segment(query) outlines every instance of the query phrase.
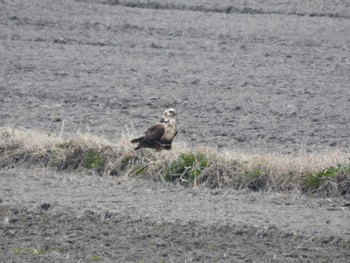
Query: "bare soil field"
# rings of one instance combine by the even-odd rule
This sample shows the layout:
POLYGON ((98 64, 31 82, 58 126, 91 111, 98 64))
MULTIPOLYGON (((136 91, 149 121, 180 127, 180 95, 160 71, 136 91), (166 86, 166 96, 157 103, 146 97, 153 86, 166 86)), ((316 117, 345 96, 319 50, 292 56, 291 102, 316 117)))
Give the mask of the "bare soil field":
MULTIPOLYGON (((28 129, 69 136, 78 132, 88 132, 116 143, 128 129, 138 134, 157 120, 166 107, 175 107, 179 114, 179 132, 174 144, 190 147, 209 146, 222 150, 232 149, 248 153, 272 153, 293 154, 333 150, 348 151, 350 144, 349 128, 350 118, 350 3, 346 1, 257 1, 157 0, 153 1, 111 0, 65 0, 57 1, 35 0, 0 0, 0 126, 20 126, 28 129)), ((91 175, 81 172, 63 173, 41 168, 26 169, 16 166, 0 169, 0 257, 2 262, 347 262, 350 255, 350 221, 349 198, 311 198, 295 193, 261 193, 228 189, 184 188, 177 185, 120 177, 91 175)))
MULTIPOLYGON (((61 126, 64 119, 64 132, 88 131, 112 140, 119 138, 126 125, 133 124, 135 130, 140 133, 149 125, 155 122, 166 107, 175 107, 179 113, 179 135, 176 142, 195 146, 199 144, 223 148, 236 148, 252 152, 266 151, 288 153, 292 152, 321 150, 334 147, 348 149, 350 142, 349 134, 350 108, 350 20, 346 17, 350 12, 350 8, 346 2, 324 6, 328 11, 340 6, 344 17, 333 17, 319 9, 318 1, 302 5, 303 1, 294 7, 292 2, 280 1, 287 11, 293 9, 306 15, 289 15, 280 11, 271 3, 270 15, 264 3, 265 13, 227 13, 169 9, 131 8, 121 5, 100 4, 94 1, 62 1, 54 3, 36 0, 30 1, 1 1, 1 52, 0 56, 1 82, 0 126, 17 124, 28 128, 49 131, 61 126), (313 4, 320 16, 310 16, 307 10, 313 4)), ((259 8, 259 1, 245 1, 248 7, 259 8)))
POLYGON ((228 189, 191 189, 144 181, 126 180, 110 177, 89 176, 85 174, 65 174, 36 169, 31 171, 21 170, 0 172, 1 180, 0 188, 2 201, 0 208, 1 257, 3 262, 181 262, 347 262, 350 255, 349 208, 349 200, 337 199, 316 199, 288 194, 239 192, 228 189))

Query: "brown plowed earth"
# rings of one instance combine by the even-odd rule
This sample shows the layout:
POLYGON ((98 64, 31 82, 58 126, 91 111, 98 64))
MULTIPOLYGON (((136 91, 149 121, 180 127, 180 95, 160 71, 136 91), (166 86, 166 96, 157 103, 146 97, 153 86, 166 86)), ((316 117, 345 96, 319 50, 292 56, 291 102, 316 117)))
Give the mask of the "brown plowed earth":
POLYGON ((288 194, 239 192, 228 189, 188 189, 176 186, 122 178, 91 176, 79 173, 67 174, 37 169, 35 170, 9 170, 0 173, 1 185, 0 221, 1 253, 2 262, 84 262, 92 262, 97 259, 102 262, 346 262, 350 255, 349 249, 350 241, 349 223, 350 217, 349 202, 343 199, 317 199, 288 194))
POLYGON ((116 1, 68 1, 50 2, 41 0, 19 1, 2 1, 0 11, 0 58, 1 82, 0 125, 17 125, 45 131, 55 130, 63 128, 64 134, 88 131, 112 140, 119 140, 126 126, 133 125, 135 134, 140 134, 150 125, 157 121, 166 106, 178 109, 179 134, 175 142, 189 146, 208 145, 219 148, 236 149, 251 152, 272 152, 293 153, 303 151, 315 151, 338 148, 346 151, 350 144, 349 128, 350 116, 350 57, 350 8, 346 1, 328 1, 322 5, 315 1, 231 1, 227 0, 214 5, 207 1, 116 1), (230 13, 225 13, 224 9, 231 6, 230 13))
MULTIPOLYGON (((179 113, 179 134, 174 142, 194 147, 201 145, 258 153, 272 152, 291 153, 337 149, 345 151, 349 148, 350 96, 350 7, 347 1, 269 1, 223 1, 214 5, 212 1, 90 1, 0 0, 0 126, 15 125, 46 132, 58 132, 66 136, 80 132, 89 132, 117 142, 128 127, 138 134, 157 121, 165 107, 175 107, 179 113)), ((350 223, 349 200, 340 198, 329 199, 311 198, 295 194, 238 192, 228 189, 185 189, 176 185, 112 177, 89 176, 80 172, 66 174, 40 169, 15 168, 0 171, 0 262, 347 262, 350 256, 350 223)))

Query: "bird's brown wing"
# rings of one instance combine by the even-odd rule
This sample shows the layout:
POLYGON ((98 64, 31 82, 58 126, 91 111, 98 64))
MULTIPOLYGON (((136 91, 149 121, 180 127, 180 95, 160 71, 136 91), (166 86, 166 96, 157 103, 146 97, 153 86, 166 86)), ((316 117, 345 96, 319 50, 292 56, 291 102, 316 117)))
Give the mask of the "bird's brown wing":
POLYGON ((144 139, 149 142, 158 141, 160 140, 163 135, 165 131, 164 125, 162 124, 155 124, 155 125, 149 128, 145 133, 144 139))

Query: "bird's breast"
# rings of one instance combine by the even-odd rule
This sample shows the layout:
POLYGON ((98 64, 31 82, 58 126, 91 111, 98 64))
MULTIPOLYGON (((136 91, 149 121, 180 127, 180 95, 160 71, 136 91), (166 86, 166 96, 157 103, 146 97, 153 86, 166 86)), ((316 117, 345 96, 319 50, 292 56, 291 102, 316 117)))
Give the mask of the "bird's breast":
POLYGON ((163 137, 162 135, 163 139, 168 140, 172 140, 176 133, 176 127, 173 125, 168 125, 165 127, 165 131, 163 137))

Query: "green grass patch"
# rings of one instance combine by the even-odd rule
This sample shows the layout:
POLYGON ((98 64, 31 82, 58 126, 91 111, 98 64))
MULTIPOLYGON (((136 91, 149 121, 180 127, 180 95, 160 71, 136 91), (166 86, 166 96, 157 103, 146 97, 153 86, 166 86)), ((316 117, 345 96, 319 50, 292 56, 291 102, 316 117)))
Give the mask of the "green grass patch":
POLYGON ((47 250, 32 248, 33 247, 29 247, 25 248, 14 248, 12 251, 13 254, 16 255, 26 254, 37 255, 42 255, 48 252, 47 250))
POLYGON ((328 167, 318 172, 314 173, 311 174, 306 177, 306 185, 308 189, 309 190, 313 191, 317 189, 322 185, 328 180, 334 178, 341 170, 342 168, 339 164, 338 166, 334 166, 328 167))
POLYGON ((102 257, 98 255, 93 255, 92 254, 91 259, 93 262, 98 262, 102 261, 102 257))
POLYGON ((256 180, 262 177, 262 175, 263 177, 265 173, 264 171, 260 169, 258 169, 248 172, 245 173, 245 176, 250 179, 255 180, 256 180))
POLYGON ((258 191, 267 188, 268 184, 268 178, 267 171, 265 171, 261 169, 255 169, 255 170, 247 172, 244 173, 242 180, 243 182, 245 181, 247 182, 242 184, 247 185, 248 188, 254 191, 258 191))
POLYGON ((104 160, 102 156, 101 157, 101 152, 94 149, 88 149, 83 155, 81 163, 81 166, 87 169, 96 170, 101 170, 104 164, 104 160))
POLYGON ((39 256, 49 253, 54 252, 60 253, 60 250, 58 249, 39 249, 32 247, 18 247, 12 249, 12 253, 15 255, 20 255, 27 254, 39 256))
POLYGON ((204 154, 198 153, 197 154, 191 153, 183 153, 178 160, 172 162, 167 170, 166 174, 164 178, 167 181, 172 181, 177 178, 186 184, 193 183, 196 179, 202 172, 202 171, 209 166, 209 159, 204 154))
MULTIPOLYGON (((335 184, 338 191, 340 195, 350 194, 350 165, 348 164, 343 165, 339 164, 335 166, 331 166, 321 170, 322 171, 312 173, 307 176, 306 177, 304 184, 308 192, 315 192, 320 191, 320 189, 324 187, 327 183, 331 183, 335 184)), ((327 193, 327 195, 332 195, 332 193, 327 193)), ((323 191, 326 192, 328 191, 323 191)))

